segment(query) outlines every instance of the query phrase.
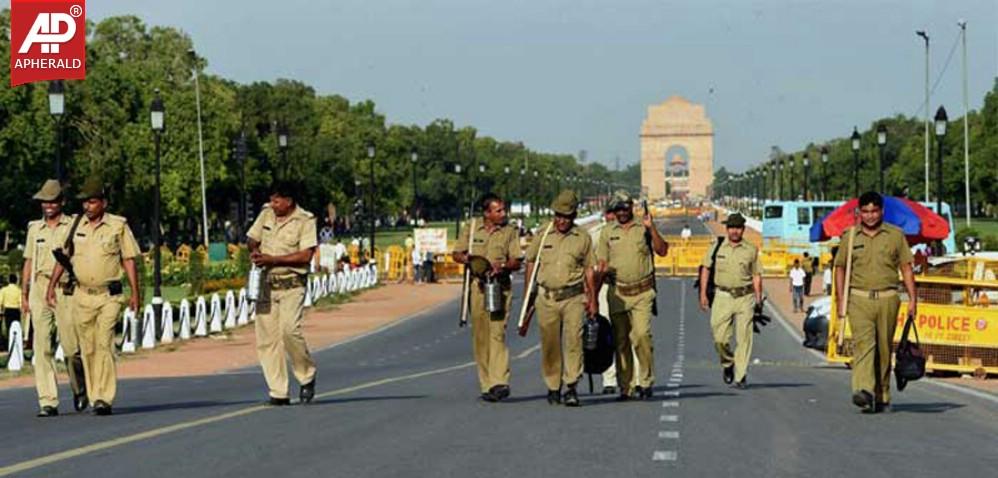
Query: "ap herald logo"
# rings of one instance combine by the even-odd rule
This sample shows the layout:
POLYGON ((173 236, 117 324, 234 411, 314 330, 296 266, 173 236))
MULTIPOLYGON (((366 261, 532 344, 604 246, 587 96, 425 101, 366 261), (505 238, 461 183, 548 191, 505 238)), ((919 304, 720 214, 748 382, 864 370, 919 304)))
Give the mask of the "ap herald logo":
POLYGON ((11 86, 38 81, 85 79, 86 62, 85 0, 11 0, 11 86))

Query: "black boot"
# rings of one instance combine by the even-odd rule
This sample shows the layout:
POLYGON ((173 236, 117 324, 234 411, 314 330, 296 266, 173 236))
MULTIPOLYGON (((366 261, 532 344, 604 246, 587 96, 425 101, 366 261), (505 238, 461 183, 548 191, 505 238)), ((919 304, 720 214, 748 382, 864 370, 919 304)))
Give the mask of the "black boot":
POLYGON ((580 406, 580 402, 577 393, 576 389, 575 384, 570 384, 572 385, 568 385, 566 393, 564 395, 564 405, 570 407, 576 407, 580 406))
POLYGON ((552 405, 561 404, 561 395, 560 390, 549 390, 547 396, 547 402, 552 405))

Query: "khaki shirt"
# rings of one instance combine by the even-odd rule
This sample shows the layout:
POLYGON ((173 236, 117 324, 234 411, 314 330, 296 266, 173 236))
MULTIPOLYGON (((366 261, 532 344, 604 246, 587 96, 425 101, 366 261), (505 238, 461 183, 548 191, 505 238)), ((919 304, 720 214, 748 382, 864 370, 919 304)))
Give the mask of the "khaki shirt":
MULTIPOLYGON (((24 258, 32 260, 32 270, 35 277, 30 278, 32 282, 37 280, 41 277, 47 280, 51 276, 56 262, 51 252, 55 249, 62 248, 65 243, 57 241, 64 240, 75 218, 65 214, 61 214, 55 227, 49 227, 44 219, 37 220, 29 222, 28 226, 24 258)), ((62 281, 68 281, 68 274, 64 274, 62 281)))
MULTIPOLYGON (((567 233, 563 234, 553 227, 546 238, 539 266, 540 270, 537 280, 538 284, 549 289, 555 289, 577 284, 583 281, 585 270, 593 266, 594 260, 592 241, 589 233, 582 231, 574 225, 567 233)), ((540 251, 540 245, 548 226, 544 225, 529 246, 526 255, 526 261, 535 263, 540 251)))
MULTIPOLYGON (((715 284, 720 287, 729 288, 737 288, 751 285, 753 276, 761 276, 761 269, 758 248, 742 239, 738 244, 733 244, 726 238, 717 253, 717 266, 715 270, 715 284)), ((707 251, 701 263, 705 267, 710 268, 712 264, 711 255, 716 245, 716 238, 707 251)))
POLYGON ((464 227, 461 232, 454 247, 454 252, 467 252, 471 255, 476 255, 484 257, 491 263, 496 261, 505 262, 522 256, 522 251, 519 242, 519 235, 517 229, 509 224, 497 228, 489 233, 483 220, 479 218, 475 220, 475 228, 470 251, 468 247, 470 227, 464 227))
MULTIPOLYGON (((260 243, 259 249, 261 253, 273 256, 281 256, 317 247, 317 233, 314 215, 298 205, 283 221, 279 221, 269 205, 264 207, 246 235, 250 238, 260 243)), ((303 275, 308 273, 308 266, 294 267, 281 266, 271 268, 268 273, 273 277, 287 276, 293 274, 303 275)))
MULTIPOLYGON (((850 287, 865 290, 881 290, 895 288, 900 282, 898 270, 901 265, 914 262, 902 230, 891 224, 882 223, 872 237, 863 233, 861 228, 856 230, 852 256, 853 264, 851 272, 850 287)), ((834 260, 835 267, 846 267, 846 249, 851 228, 843 233, 840 244, 842 245, 834 260)))
MULTIPOLYGON (((73 237, 74 253, 71 259, 79 284, 85 287, 96 287, 105 286, 111 281, 121 280, 123 271, 122 260, 137 258, 140 253, 140 249, 124 217, 105 213, 95 224, 85 217, 81 221, 73 237)), ((59 248, 65 243, 65 236, 61 236, 57 242, 59 248)), ((67 226, 66 235, 70 231, 67 226)))
POLYGON ((651 257, 651 250, 648 244, 648 232, 644 225, 633 220, 625 227, 616 222, 609 223, 601 230, 596 249, 596 260, 607 262, 609 271, 615 272, 617 281, 624 283, 634 283, 646 278, 654 272, 654 264, 651 257))

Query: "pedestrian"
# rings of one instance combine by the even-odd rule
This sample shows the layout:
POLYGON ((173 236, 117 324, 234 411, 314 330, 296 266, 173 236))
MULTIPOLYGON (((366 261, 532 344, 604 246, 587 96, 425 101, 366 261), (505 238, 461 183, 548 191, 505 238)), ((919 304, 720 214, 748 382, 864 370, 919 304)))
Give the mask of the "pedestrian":
POLYGON ((804 271, 803 292, 803 296, 809 296, 810 293, 813 275, 815 271, 814 265, 808 252, 803 252, 803 258, 800 263, 800 268, 804 271))
POLYGON ((422 264, 423 260, 422 257, 423 255, 420 248, 413 247, 410 253, 413 270, 413 278, 414 282, 419 283, 423 283, 422 272, 422 264))
POLYGON ((692 233, 691 229, 689 225, 684 223, 680 236, 684 244, 688 242, 690 239, 692 235, 692 233))
POLYGON ((802 267, 799 259, 795 259, 793 266, 789 272, 790 291, 792 295, 793 310, 795 314, 803 311, 803 298, 806 285, 806 273, 802 267))
POLYGON ((484 283, 476 276, 470 284, 470 305, 472 342, 482 399, 489 402, 505 400, 511 394, 509 358, 505 332, 510 313, 512 297, 511 273, 520 269, 522 252, 518 240, 518 233, 514 227, 508 224, 505 201, 495 194, 486 193, 479 203, 482 213, 482 219, 474 221, 473 227, 463 227, 452 254, 456 263, 468 265, 471 256, 479 256, 487 259, 492 268, 486 274, 501 285, 502 306, 500 311, 490 312, 486 309, 484 283))
POLYGON ((824 268, 823 273, 823 290, 825 295, 831 295, 832 291, 832 265, 830 264, 824 268))
POLYGON ((608 223, 601 232, 596 248, 596 257, 601 278, 610 286, 607 294, 611 322, 614 330, 616 372, 619 391, 618 400, 627 400, 633 397, 642 400, 651 398, 654 379, 654 359, 651 323, 657 297, 653 254, 664 258, 668 252, 668 243, 664 240, 655 226, 649 210, 645 210, 640 223, 634 221, 634 206, 632 197, 626 191, 617 191, 611 200, 616 221, 608 223), (632 349, 642 367, 635 381, 636 385, 631 389, 634 366, 632 349))
POLYGON ((576 227, 574 221, 577 216, 578 197, 573 191, 565 190, 557 195, 550 206, 555 215, 551 223, 544 226, 531 244, 526 255, 528 263, 525 284, 529 284, 536 270, 538 290, 536 301, 536 312, 540 331, 542 371, 543 380, 548 390, 547 400, 550 405, 563 403, 571 407, 579 406, 577 383, 583 371, 582 327, 586 314, 591 318, 599 312, 596 297, 593 246, 590 235, 576 227), (563 384, 566 389, 563 397, 561 391, 563 384))
POLYGON ((61 344, 64 353, 70 386, 74 397, 74 409, 79 412, 85 410, 89 405, 86 389, 84 368, 75 326, 73 322, 69 305, 70 297, 62 293, 69 278, 63 278, 56 291, 57 306, 53 308, 46 303, 45 296, 55 263, 52 250, 60 246, 56 241, 66 237, 76 218, 62 213, 63 199, 62 188, 57 180, 47 180, 33 198, 39 202, 42 213, 42 219, 30 222, 27 231, 25 261, 22 269, 23 287, 21 305, 24 318, 30 317, 33 333, 34 375, 39 404, 38 418, 58 416, 58 389, 55 356, 56 343, 61 344))
POLYGON ((917 311, 917 297, 912 268, 913 258, 902 230, 883 221, 883 198, 877 192, 867 192, 860 197, 858 202, 860 223, 846 230, 842 237, 842 247, 834 258, 836 289, 838 293, 838 311, 845 311, 852 334, 851 384, 853 403, 867 413, 875 413, 889 409, 892 345, 900 302, 898 291, 900 271, 908 298, 908 315, 915 315, 917 311), (848 291, 845 286, 847 263, 851 259, 852 263, 848 291), (848 294, 848 307, 845 299, 848 294))
MULTIPOLYGON (((599 288, 598 297, 599 313, 608 318, 610 317, 608 298, 608 293, 609 285, 605 283, 599 270, 598 264, 594 264, 594 268, 597 273, 596 282, 599 288)), ((613 395, 617 393, 617 382, 616 366, 613 362, 601 376, 603 385, 602 394, 607 395, 613 395)), ((606 225, 616 221, 616 217, 612 208, 609 204, 603 211, 602 220, 605 228, 606 225)), ((635 356, 635 366, 637 364, 635 356)))
POLYGON ((269 391, 267 404, 274 406, 290 405, 288 369, 286 362, 290 358, 292 371, 300 386, 299 397, 301 403, 307 404, 315 397, 316 365, 310 354, 302 331, 308 266, 317 245, 317 238, 314 215, 298 205, 297 195, 301 185, 277 180, 270 188, 269 204, 265 205, 247 234, 251 262, 264 269, 261 298, 257 301, 255 327, 257 353, 269 391))
POLYGON ((0 314, 2 314, 2 348, 7 352, 10 331, 12 324, 21 320, 22 298, 22 293, 21 289, 18 285, 18 280, 16 274, 9 274, 7 278, 7 284, 2 288, 0 288, 0 314))
POLYGON ((102 178, 90 175, 86 180, 77 197, 82 201, 83 215, 76 218, 63 236, 58 237, 54 245, 67 257, 72 269, 66 270, 61 262, 56 262, 47 287, 46 296, 49 308, 59 308, 59 297, 57 290, 64 274, 77 283, 75 288, 64 289, 63 296, 71 296, 69 313, 75 326, 82 358, 86 394, 93 405, 94 414, 101 416, 111 415, 116 391, 116 370, 114 360, 115 328, 124 306, 122 275, 127 277, 130 293, 126 306, 136 314, 140 309, 140 285, 135 260, 141 260, 140 250, 126 219, 106 212, 108 201, 102 178))
POLYGON ((741 214, 735 213, 729 216, 724 223, 726 227, 726 237, 718 239, 707 251, 701 263, 700 284, 708 284, 709 270, 715 267, 714 280, 716 294, 712 305, 708 300, 707 287, 700 287, 700 308, 705 311, 710 309, 711 314, 710 321, 713 338, 722 368, 724 382, 740 389, 747 388, 747 370, 752 351, 753 329, 753 310, 762 311, 762 288, 761 269, 758 248, 743 239, 745 220, 741 214), (733 334, 737 345, 733 354, 729 345, 733 334))

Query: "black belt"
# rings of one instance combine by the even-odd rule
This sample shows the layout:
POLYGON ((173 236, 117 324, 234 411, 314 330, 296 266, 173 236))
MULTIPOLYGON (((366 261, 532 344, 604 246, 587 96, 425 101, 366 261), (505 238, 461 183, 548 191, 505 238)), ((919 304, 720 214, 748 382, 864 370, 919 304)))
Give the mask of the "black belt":
POLYGON ((584 292, 584 283, 579 283, 559 288, 552 288, 542 287, 541 292, 545 299, 557 302, 563 301, 581 294, 584 292))

